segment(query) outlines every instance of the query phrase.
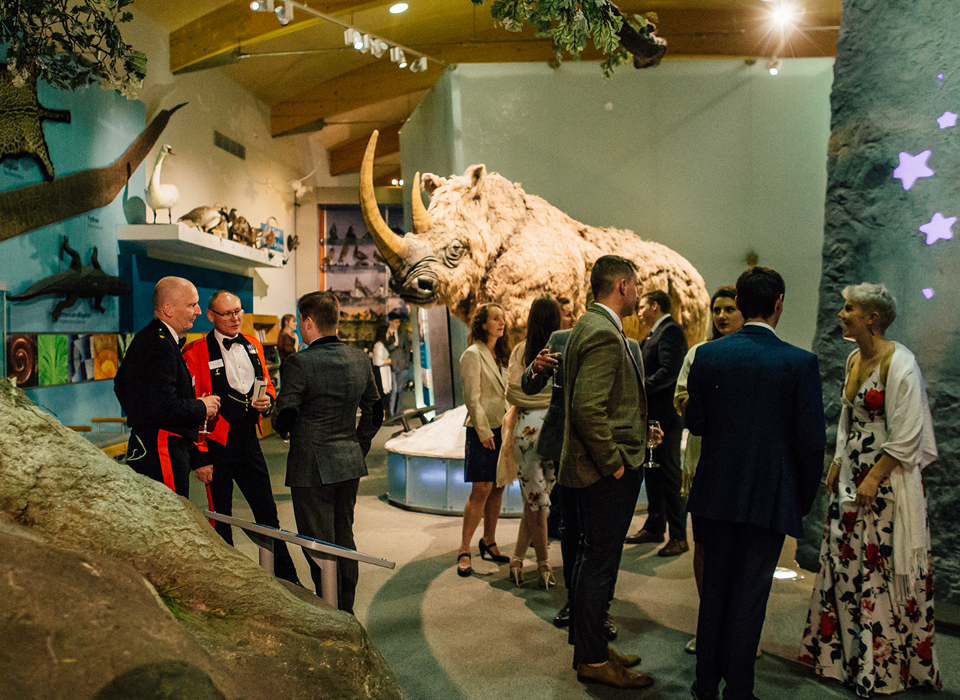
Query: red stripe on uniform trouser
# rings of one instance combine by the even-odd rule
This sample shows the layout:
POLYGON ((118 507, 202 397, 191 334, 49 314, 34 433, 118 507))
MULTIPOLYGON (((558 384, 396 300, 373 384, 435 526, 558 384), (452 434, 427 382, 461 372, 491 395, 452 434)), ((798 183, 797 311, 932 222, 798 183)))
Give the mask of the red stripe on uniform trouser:
POLYGON ((170 458, 168 443, 169 437, 172 433, 159 428, 157 438, 157 450, 164 484, 172 490, 176 491, 172 465, 170 458))
MULTIPOLYGON (((213 512, 217 512, 214 506, 210 484, 206 484, 206 491, 208 499, 209 510, 213 512)), ((212 527, 215 527, 216 521, 212 518, 208 520, 212 527)))

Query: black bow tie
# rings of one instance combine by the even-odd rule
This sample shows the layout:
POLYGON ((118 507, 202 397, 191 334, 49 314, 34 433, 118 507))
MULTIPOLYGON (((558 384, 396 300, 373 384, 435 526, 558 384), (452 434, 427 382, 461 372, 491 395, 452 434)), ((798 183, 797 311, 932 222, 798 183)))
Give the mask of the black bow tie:
POLYGON ((224 349, 229 350, 233 345, 238 344, 243 345, 244 341, 242 337, 239 335, 233 338, 224 338, 223 343, 224 349))
POLYGON ((185 337, 183 338, 179 338, 177 342, 178 346, 178 348, 182 351, 185 345, 186 341, 185 337))

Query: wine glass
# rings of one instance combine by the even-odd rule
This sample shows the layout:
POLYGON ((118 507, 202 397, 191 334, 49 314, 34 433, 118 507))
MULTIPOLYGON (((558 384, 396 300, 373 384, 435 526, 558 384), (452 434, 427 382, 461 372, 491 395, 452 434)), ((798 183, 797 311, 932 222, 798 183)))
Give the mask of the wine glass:
MULTIPOLYGON (((648 461, 642 465, 648 469, 656 468, 660 467, 659 463, 655 462, 653 454, 655 449, 651 446, 649 449, 648 461)), ((652 429, 660 430, 660 426, 659 422, 655 420, 648 421, 648 427, 652 429)))

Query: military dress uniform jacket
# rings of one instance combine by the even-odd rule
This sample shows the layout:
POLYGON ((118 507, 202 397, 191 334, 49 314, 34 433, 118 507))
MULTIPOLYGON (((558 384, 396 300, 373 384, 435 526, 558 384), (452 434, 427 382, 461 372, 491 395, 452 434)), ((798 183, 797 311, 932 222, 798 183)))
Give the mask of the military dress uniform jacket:
MULTIPOLYGON (((228 383, 220 345, 212 330, 205 338, 192 342, 185 347, 183 353, 187 366, 194 379, 194 389, 197 397, 214 394, 221 398, 221 406, 218 416, 210 422, 206 439, 225 446, 232 428, 242 428, 246 426, 260 426, 261 414, 250 406, 250 396, 242 394, 232 388, 228 383)), ((267 381, 266 392, 273 401, 276 397, 276 391, 269 375, 265 370, 266 364, 263 347, 257 339, 247 334, 239 334, 254 369, 255 380, 267 381)))
POLYGON ((127 423, 132 430, 140 428, 164 430, 191 441, 195 440, 206 413, 204 403, 197 399, 192 384, 192 378, 179 348, 166 325, 158 319, 154 319, 135 336, 123 358, 115 379, 114 391, 127 418, 127 423))

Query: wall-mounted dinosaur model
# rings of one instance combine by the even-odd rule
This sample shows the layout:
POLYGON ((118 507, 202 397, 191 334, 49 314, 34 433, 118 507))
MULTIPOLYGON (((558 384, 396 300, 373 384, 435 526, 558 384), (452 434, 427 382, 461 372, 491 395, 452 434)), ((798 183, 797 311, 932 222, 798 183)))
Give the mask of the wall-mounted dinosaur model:
POLYGON ((110 204, 122 190, 129 176, 149 153, 172 116, 185 103, 168 110, 161 111, 118 159, 108 166, 89 169, 56 178, 52 181, 33 184, 0 193, 0 241, 61 221, 110 204))
POLYGON ((61 249, 61 258, 64 252, 71 256, 71 263, 69 269, 56 273, 33 284, 21 294, 7 297, 9 301, 24 301, 45 295, 64 296, 65 298, 57 304, 51 315, 53 321, 57 321, 63 311, 72 306, 81 298, 92 299, 91 307, 102 313, 106 312, 102 304, 104 296, 118 296, 130 293, 133 287, 125 280, 105 273, 99 266, 97 248, 93 248, 90 266, 82 265, 80 255, 68 245, 68 239, 65 235, 61 249))

